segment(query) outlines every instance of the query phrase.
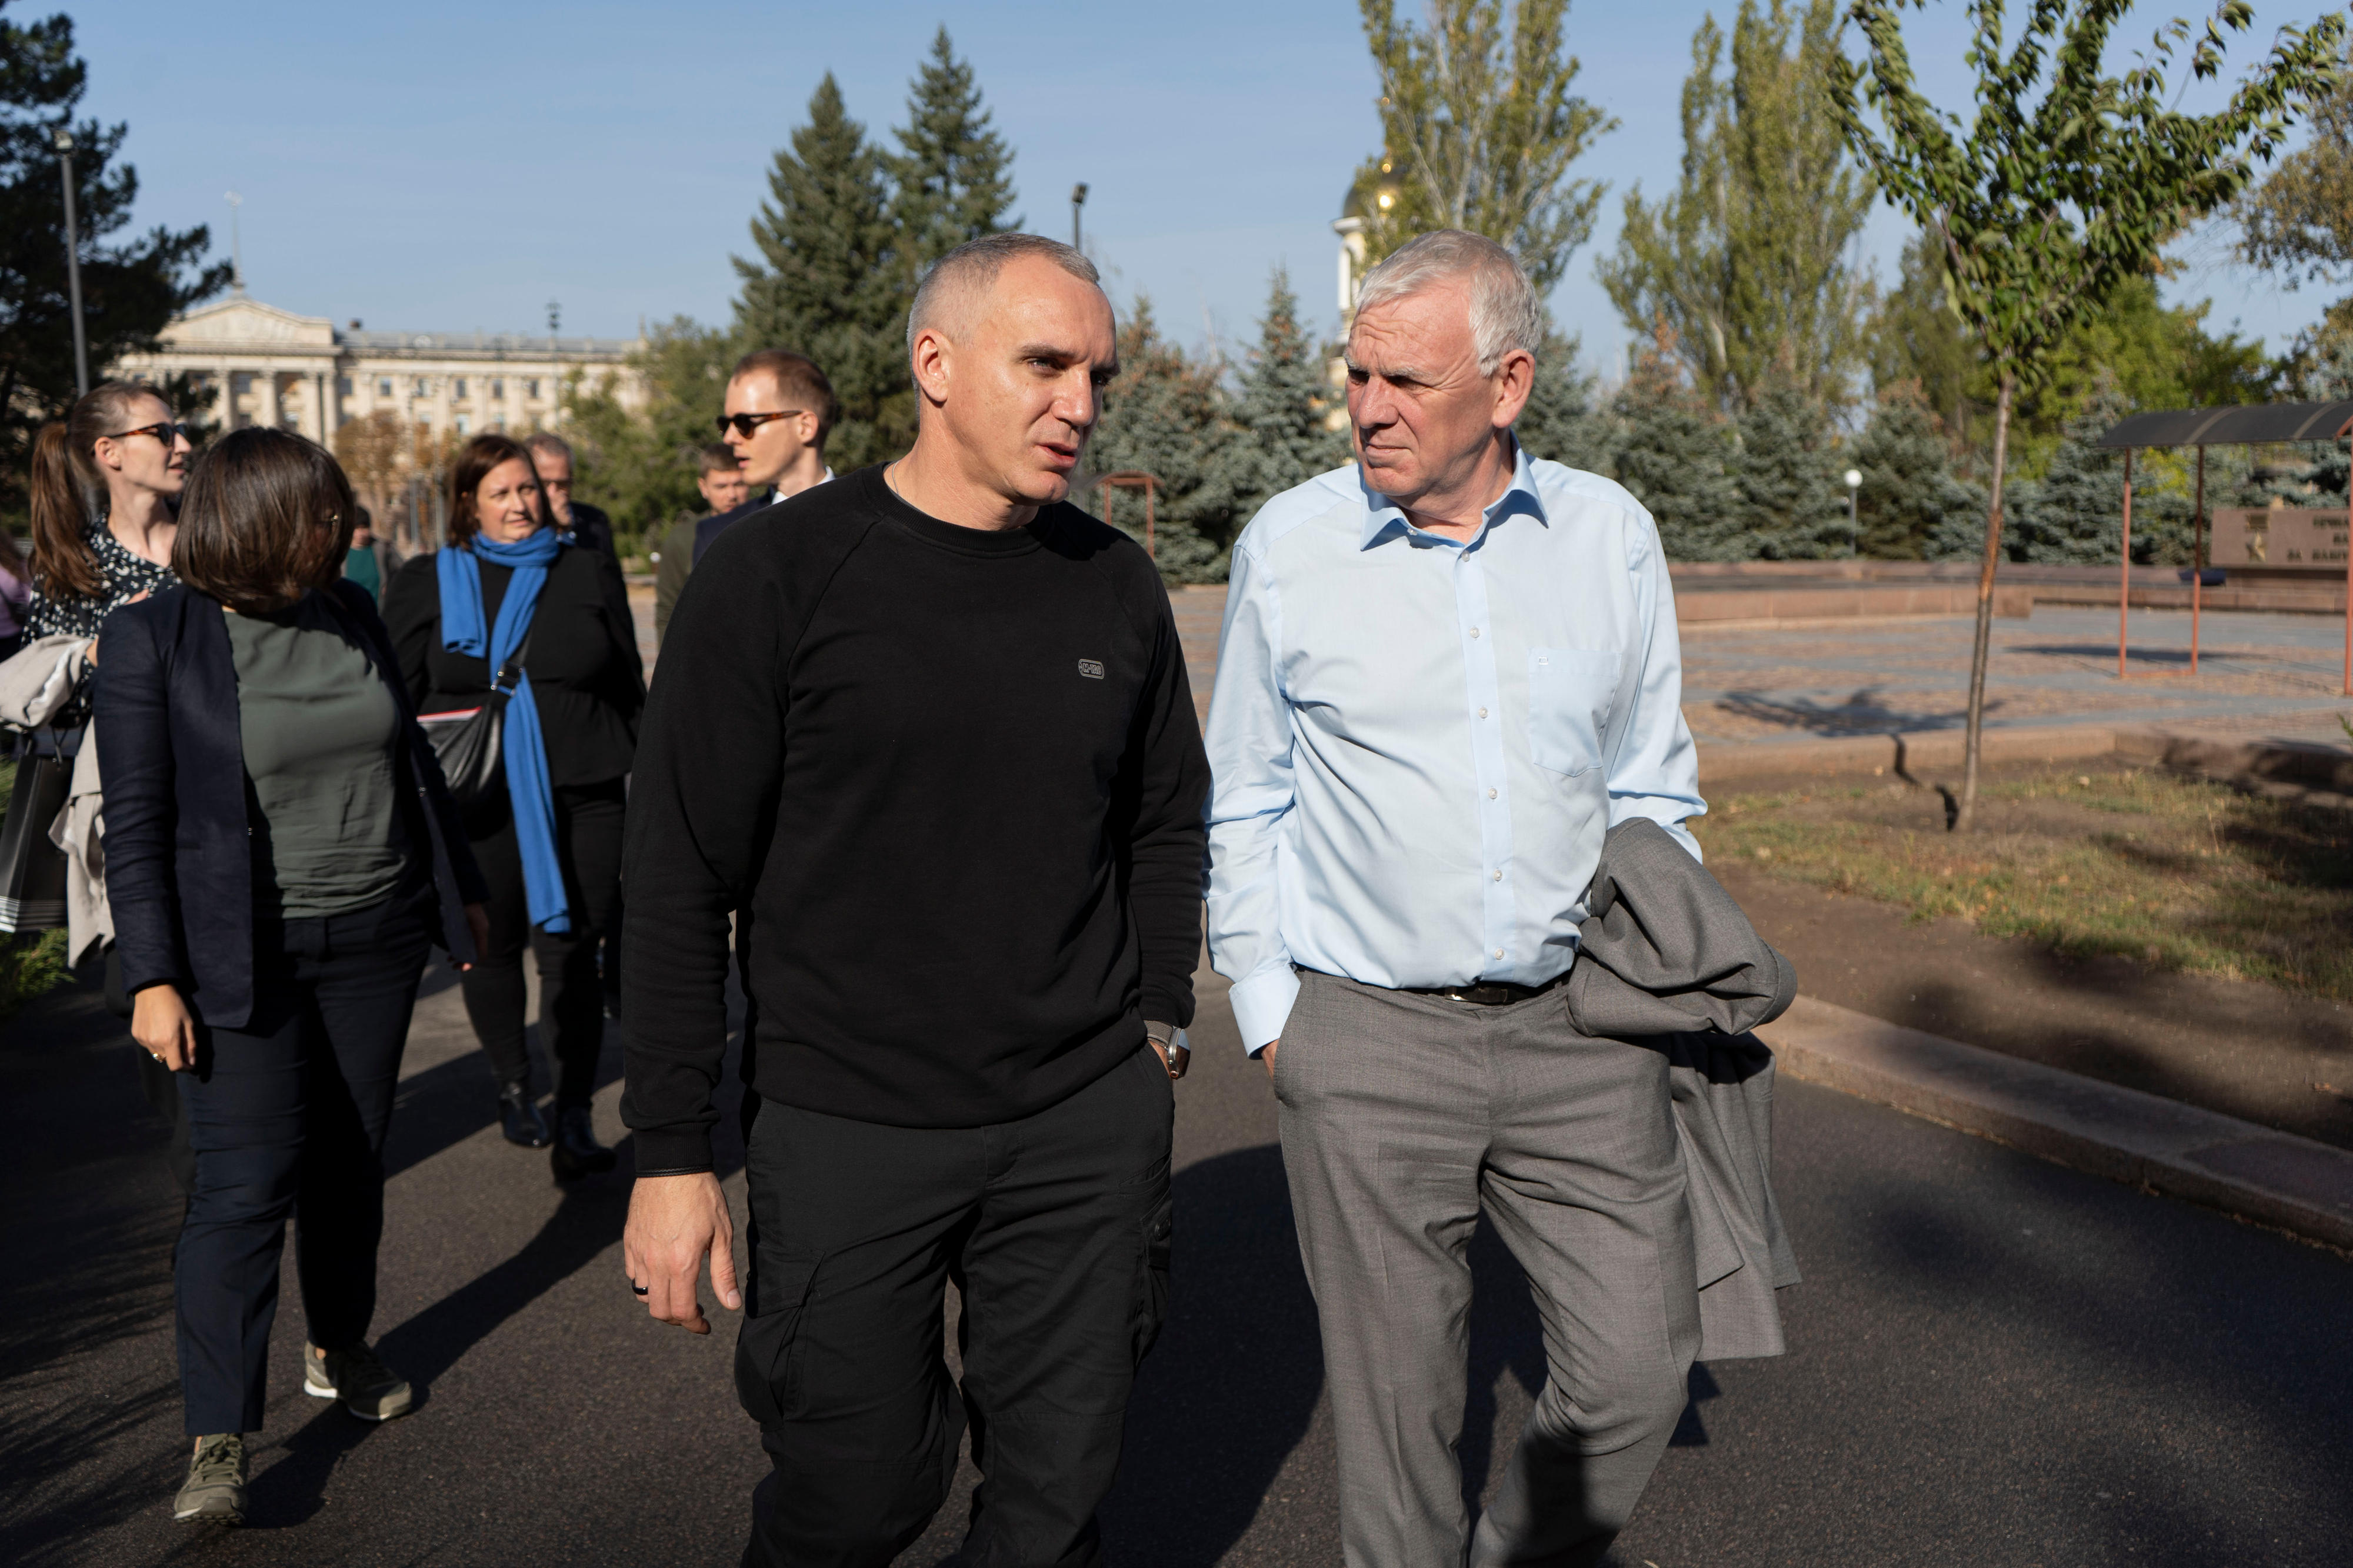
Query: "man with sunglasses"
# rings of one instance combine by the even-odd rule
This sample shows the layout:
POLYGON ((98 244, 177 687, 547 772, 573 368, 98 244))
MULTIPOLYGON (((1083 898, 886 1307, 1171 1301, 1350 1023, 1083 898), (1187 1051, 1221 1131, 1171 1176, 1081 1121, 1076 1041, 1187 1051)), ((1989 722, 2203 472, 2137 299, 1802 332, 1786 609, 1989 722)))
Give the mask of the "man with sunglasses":
POLYGON ((702 559, 714 540, 737 521, 835 477, 823 458, 824 442, 835 421, 835 402, 825 374, 805 355, 766 348, 745 354, 732 371, 717 427, 722 439, 734 453, 750 497, 736 508, 701 521, 696 526, 690 567, 702 559))

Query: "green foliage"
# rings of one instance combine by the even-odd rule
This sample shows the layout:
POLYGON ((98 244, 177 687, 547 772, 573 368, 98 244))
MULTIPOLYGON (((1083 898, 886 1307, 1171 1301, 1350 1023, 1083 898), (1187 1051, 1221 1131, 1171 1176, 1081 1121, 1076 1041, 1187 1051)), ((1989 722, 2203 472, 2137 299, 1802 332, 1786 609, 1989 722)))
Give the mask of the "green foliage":
POLYGON ((1757 543, 1748 531, 1736 467, 1737 455, 1729 421, 1686 384, 1669 333, 1662 329, 1651 344, 1635 356, 1629 377, 1613 399, 1610 411, 1616 428, 1609 447, 1609 473, 1651 512, 1669 559, 1683 561, 1737 561, 1756 558, 1757 543))
POLYGON ((1983 370, 1974 343, 1957 313, 1950 308, 1936 237, 1924 229, 1904 247, 1897 285, 1879 297, 1871 324, 1871 367, 1874 389, 1883 399, 1890 389, 1909 384, 1908 400, 1920 403, 1940 426, 1954 454, 1971 449, 1990 432, 1979 428, 1989 410, 1978 395, 1983 370))
POLYGON ((1579 340, 1551 331, 1538 350, 1530 397, 1514 426, 1514 435, 1532 457, 1556 461, 1574 468, 1605 474, 1612 472, 1614 431, 1608 411, 1596 405, 1596 378, 1578 367, 1579 340))
POLYGON ((1873 290, 1856 268, 1852 246, 1875 195, 1846 155, 1842 131, 1825 89, 1840 26, 1833 0, 1808 0, 1801 20, 1788 0, 1742 0, 1731 39, 1731 74, 1722 76, 1725 35, 1710 16, 1693 39, 1693 66, 1682 96, 1683 153, 1679 186, 1654 205, 1630 193, 1618 251, 1597 270, 1615 306, 1637 333, 1666 322, 1700 391, 1729 413, 1754 405, 1773 387, 1836 405, 1847 402, 1864 358, 1864 331, 1873 290))
POLYGON ((1428 29, 1398 22, 1394 0, 1360 0, 1364 26, 1382 93, 1377 101, 1385 152, 1359 167, 1355 201, 1365 217, 1368 261, 1377 262, 1418 234, 1447 226, 1479 233, 1511 247, 1544 294, 1564 275, 1570 254, 1588 238, 1604 184, 1568 176, 1591 140, 1617 122, 1570 90, 1580 64, 1565 51, 1566 0, 1515 0, 1509 36, 1504 35, 1502 0, 1431 0, 1428 29))
MULTIPOLYGON (((1160 481, 1155 505, 1154 551, 1163 578, 1176 582, 1220 582, 1226 574, 1226 551, 1240 525, 1227 452, 1237 434, 1221 383, 1222 366, 1193 362, 1179 346, 1160 336, 1148 300, 1138 299, 1118 333, 1120 374, 1103 395, 1102 414, 1087 447, 1086 465, 1096 474, 1141 471, 1160 481)), ((1096 486, 1082 503, 1100 517, 1109 498, 1113 522, 1140 542, 1145 538, 1144 496, 1096 486)))
POLYGON ((1952 445, 1939 419, 1914 384, 1901 383, 1883 390, 1852 456, 1863 481, 1856 495, 1861 555, 1875 559, 1915 560, 1969 554, 1977 548, 1973 536, 1981 526, 1986 500, 1982 490, 1957 479, 1951 470, 1952 445))
POLYGON ((733 259, 744 286, 736 306, 735 337, 746 345, 786 348, 804 353, 824 369, 835 391, 840 416, 828 441, 827 458, 839 472, 896 457, 912 443, 914 428, 913 396, 903 358, 904 302, 913 289, 907 261, 898 256, 883 154, 867 141, 863 126, 848 115, 837 81, 828 71, 810 100, 808 123, 792 132, 790 150, 777 150, 769 180, 770 197, 751 226, 760 260, 733 259))
POLYGON ((1794 384, 1767 387, 1736 422, 1739 455, 1734 472, 1739 497, 1739 519, 1757 557, 1772 560, 1818 559, 1850 554, 1852 537, 1842 476, 1847 462, 1836 446, 1826 408, 1794 384))
MULTIPOLYGON (((77 395, 63 220, 63 188, 52 133, 61 127, 73 133, 80 268, 89 364, 95 381, 118 356, 156 348, 157 335, 173 315, 227 286, 228 265, 204 265, 209 233, 202 226, 180 232, 159 227, 135 237, 107 244, 130 224, 138 184, 134 169, 115 161, 128 128, 74 119, 87 88, 87 66, 74 52, 72 21, 59 15, 20 26, 0 18, 0 512, 19 512, 31 437, 41 422, 65 408, 77 395)), ((182 379, 174 408, 199 401, 182 379)))
POLYGON ((2242 260, 2277 273, 2290 290, 2304 281, 2340 276, 2353 261, 2353 75, 2340 59, 2337 74, 2309 102, 2312 133, 2307 144, 2284 157, 2261 184, 2244 192, 2232 203, 2232 215, 2241 230, 2236 250, 2242 260))
POLYGON ((578 498, 608 510, 624 542, 642 547, 680 519, 700 515, 706 510, 696 486, 700 467, 696 448, 715 439, 712 422, 722 405, 727 372, 738 353, 732 335, 681 317, 652 330, 643 349, 633 352, 628 365, 644 378, 648 402, 638 411, 624 408, 609 377, 589 385, 576 371, 564 386, 567 437, 578 451, 578 498))
POLYGON ((891 205, 899 249, 908 266, 909 295, 927 266, 956 246, 987 234, 1021 227, 1022 218, 1005 216, 1013 198, 1010 148, 993 126, 971 66, 957 59, 944 25, 936 34, 929 59, 920 68, 908 100, 908 123, 897 132, 902 151, 886 162, 895 185, 891 205))
POLYGON ((1352 459, 1347 426, 1330 427, 1329 419, 1343 403, 1326 377, 1330 353, 1314 342, 1299 325, 1296 298, 1282 268, 1272 275, 1266 316, 1261 320, 1260 341, 1243 369, 1230 411, 1234 435, 1219 447, 1221 479, 1236 518, 1245 521, 1272 497, 1352 459))

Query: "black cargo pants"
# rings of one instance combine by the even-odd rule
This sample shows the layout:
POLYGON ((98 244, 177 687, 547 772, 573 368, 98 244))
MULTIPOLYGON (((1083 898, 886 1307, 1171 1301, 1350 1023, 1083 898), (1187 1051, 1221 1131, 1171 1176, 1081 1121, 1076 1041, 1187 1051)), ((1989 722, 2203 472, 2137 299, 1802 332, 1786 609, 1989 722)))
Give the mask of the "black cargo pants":
POLYGON ((749 1275, 735 1365, 739 1397, 759 1425, 776 1469, 757 1489, 746 1568, 882 1568, 923 1532, 948 1492, 966 1418, 980 1475, 963 1561, 976 1568, 1078 1568, 1102 1558, 1095 1511, 1114 1479, 1129 1390, 1165 1310, 1170 1233, 1171 1083, 1146 1045, 1114 1069, 1060 1104, 1017 1121, 969 1129, 911 1129, 856 1121, 765 1101, 758 1109, 747 1144, 749 1275), (944 1285, 953 1278, 962 1294, 960 1392, 944 1359, 944 1285))

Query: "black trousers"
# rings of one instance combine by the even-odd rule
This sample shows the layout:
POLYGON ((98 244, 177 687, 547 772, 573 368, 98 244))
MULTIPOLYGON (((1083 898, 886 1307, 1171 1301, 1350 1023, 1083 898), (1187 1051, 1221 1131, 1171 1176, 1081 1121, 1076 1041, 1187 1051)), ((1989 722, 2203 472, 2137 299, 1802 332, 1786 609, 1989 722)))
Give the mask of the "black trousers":
POLYGON ((375 1304, 377 1249, 383 1225, 382 1150, 418 979, 427 957, 438 907, 431 885, 352 914, 255 922, 254 1012, 242 1029, 199 1026, 195 1069, 178 1075, 195 1161, 195 1183, 175 1254, 178 1352, 188 1435, 259 1431, 263 1423, 269 1341, 277 1306, 287 1217, 296 1218, 298 1271, 309 1338, 325 1348, 343 1349, 365 1339, 375 1304))
POLYGON ((563 1108, 588 1105, 603 1039, 604 1011, 597 957, 601 938, 617 924, 626 795, 623 780, 554 791, 557 849, 570 910, 570 931, 554 934, 531 924, 521 858, 511 812, 500 812, 496 827, 470 837, 473 852, 489 886, 489 942, 484 959, 467 972, 460 984, 469 1017, 500 1084, 530 1080, 531 1068, 525 1043, 527 993, 522 958, 527 947, 535 958, 541 984, 541 1043, 558 1068, 557 1101, 563 1108))
POLYGON ((967 1418, 980 1473, 963 1561, 976 1568, 1060 1568, 1101 1560, 1096 1509, 1113 1480, 1133 1376, 1156 1334, 1166 1305, 1170 1228, 1171 1085, 1148 1046, 1066 1101, 1018 1121, 970 1129, 906 1129, 825 1116, 770 1101, 759 1105, 746 1150, 750 1207, 745 1315, 735 1358, 739 1398, 759 1425, 775 1469, 757 1489, 746 1568, 883 1568, 923 1531, 948 1492, 967 1418), (961 1291, 962 1398, 943 1357, 944 1286, 952 1278, 961 1291))

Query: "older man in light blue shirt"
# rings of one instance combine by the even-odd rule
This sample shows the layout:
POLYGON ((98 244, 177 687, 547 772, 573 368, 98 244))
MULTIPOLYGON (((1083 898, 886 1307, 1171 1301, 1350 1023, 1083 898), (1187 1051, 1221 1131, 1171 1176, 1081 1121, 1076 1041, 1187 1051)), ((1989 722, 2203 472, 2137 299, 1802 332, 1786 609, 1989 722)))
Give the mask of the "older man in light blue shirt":
POLYGON ((1349 343, 1349 408, 1359 460, 1268 502, 1237 542, 1207 742, 1216 785, 1209 811, 1208 939, 1247 1047, 1268 1061, 1306 1269, 1319 1306, 1339 1449, 1344 1548, 1351 1568, 1472 1564, 1597 1563, 1633 1508, 1680 1413, 1698 1332, 1690 1220, 1662 1057, 1574 1029, 1561 994, 1605 831, 1629 817, 1651 817, 1698 855, 1683 821, 1702 813, 1693 742, 1679 710, 1681 670, 1671 585, 1653 520, 1616 483, 1525 456, 1510 431, 1530 388, 1543 317, 1525 274, 1493 241, 1444 230, 1414 241, 1366 276, 1349 343), (1472 1537, 1454 1451, 1463 1413, 1469 1242, 1482 1209, 1526 1270, 1544 1321, 1550 1376, 1494 1503, 1472 1537))

